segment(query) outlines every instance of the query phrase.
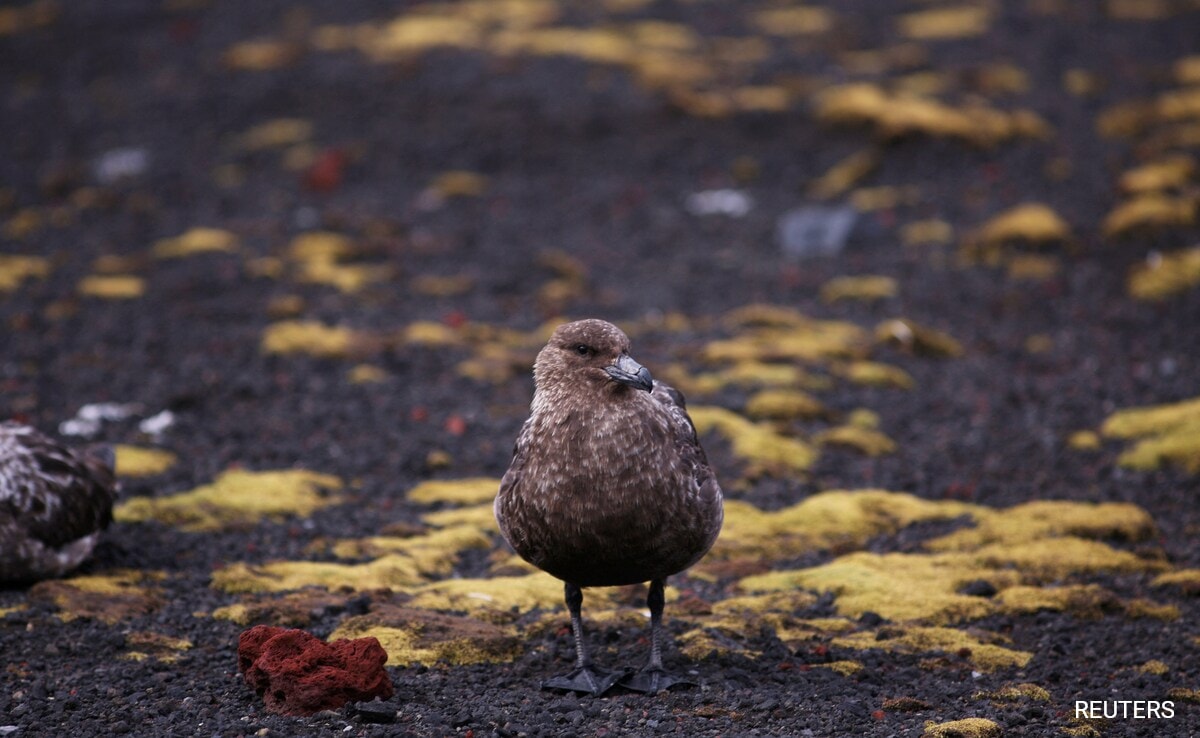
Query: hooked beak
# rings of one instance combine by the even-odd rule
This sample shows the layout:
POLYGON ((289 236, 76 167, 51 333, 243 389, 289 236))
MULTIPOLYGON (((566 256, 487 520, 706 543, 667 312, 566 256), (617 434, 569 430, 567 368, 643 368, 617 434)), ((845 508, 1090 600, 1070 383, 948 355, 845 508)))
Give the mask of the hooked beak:
POLYGON ((605 371, 616 381, 634 388, 650 392, 653 386, 653 380, 648 369, 637 362, 627 354, 622 353, 618 358, 615 364, 605 367, 605 371))

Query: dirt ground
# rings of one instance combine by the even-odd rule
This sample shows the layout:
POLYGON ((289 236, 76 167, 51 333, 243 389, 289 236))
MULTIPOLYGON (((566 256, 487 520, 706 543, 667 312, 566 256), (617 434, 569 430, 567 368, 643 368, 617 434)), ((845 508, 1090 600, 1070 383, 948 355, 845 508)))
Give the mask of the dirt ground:
MULTIPOLYGON (((197 0, 41 0, 0 10, 0 415, 117 449, 123 501, 95 557, 70 579, 0 591, 0 735, 833 736, 1179 736, 1200 734, 1200 477, 1200 173, 1200 5, 1191 0, 866 1, 802 5, 774 2, 508 0, 414 3, 197 0), (684 391, 730 505, 725 532, 708 559, 669 584, 667 665, 699 683, 670 693, 567 697, 537 688, 573 658, 559 584, 515 562, 490 521, 490 498, 529 406, 532 356, 555 323, 600 316, 627 328, 637 360, 684 391), (385 706, 296 717, 271 714, 237 674, 237 635, 256 622, 302 627, 321 637, 376 635, 387 649, 396 695, 385 706), (1077 713, 1077 701, 1102 701, 1125 714, 1099 720, 1077 713), (82 428, 81 407, 110 402, 110 418, 82 428)), ((584 614, 598 662, 638 667, 648 650, 641 588, 585 592, 584 614)))

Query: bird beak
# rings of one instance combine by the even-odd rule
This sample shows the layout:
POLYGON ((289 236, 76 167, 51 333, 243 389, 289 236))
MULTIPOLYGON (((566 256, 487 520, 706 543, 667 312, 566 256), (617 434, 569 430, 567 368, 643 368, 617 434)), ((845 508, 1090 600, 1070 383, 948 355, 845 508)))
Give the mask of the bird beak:
POLYGON ((626 385, 649 392, 653 386, 653 381, 649 370, 637 362, 626 353, 622 353, 614 364, 606 367, 605 370, 613 380, 626 385))

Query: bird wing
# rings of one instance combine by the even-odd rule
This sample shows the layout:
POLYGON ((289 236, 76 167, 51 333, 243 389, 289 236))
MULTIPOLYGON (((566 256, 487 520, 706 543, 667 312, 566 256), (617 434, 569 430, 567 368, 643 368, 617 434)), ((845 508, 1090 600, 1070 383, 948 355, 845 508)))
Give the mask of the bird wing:
POLYGON ((686 400, 682 393, 670 386, 655 380, 651 395, 662 404, 668 413, 674 433, 676 450, 682 462, 691 468, 693 476, 704 498, 720 498, 721 493, 704 451, 699 441, 695 426, 686 410, 686 400))
POLYGON ((0 507, 11 520, 33 537, 52 547, 62 546, 106 527, 112 521, 112 505, 116 492, 110 452, 107 459, 102 452, 87 451, 78 454, 32 429, 17 433, 8 453, 0 459, 0 507))

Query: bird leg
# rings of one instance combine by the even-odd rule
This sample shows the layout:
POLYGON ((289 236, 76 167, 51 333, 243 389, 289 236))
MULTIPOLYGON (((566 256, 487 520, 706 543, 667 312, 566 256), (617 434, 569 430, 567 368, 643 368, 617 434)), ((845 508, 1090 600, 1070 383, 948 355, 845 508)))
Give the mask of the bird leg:
POLYGON ((584 638, 581 615, 582 591, 578 586, 568 582, 565 586, 565 599, 570 615, 576 653, 576 661, 575 668, 567 674, 554 677, 542 683, 542 689, 558 689, 591 694, 596 697, 603 694, 624 677, 628 675, 626 671, 610 672, 593 666, 584 638))
POLYGON ((676 685, 694 685, 694 682, 669 674, 662 667, 662 646, 663 630, 662 619, 665 601, 664 592, 664 582, 661 578, 650 581, 647 603, 651 616, 651 648, 649 662, 642 670, 627 676, 620 682, 621 686, 631 690, 653 694, 676 685))

